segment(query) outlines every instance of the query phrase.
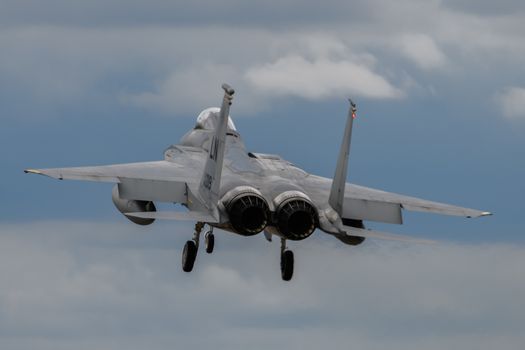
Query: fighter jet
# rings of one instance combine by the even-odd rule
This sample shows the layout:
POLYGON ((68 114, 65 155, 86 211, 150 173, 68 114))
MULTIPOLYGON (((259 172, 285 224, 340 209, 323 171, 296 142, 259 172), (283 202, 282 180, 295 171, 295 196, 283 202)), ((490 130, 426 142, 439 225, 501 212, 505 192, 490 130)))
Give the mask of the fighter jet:
POLYGON ((316 228, 348 245, 357 246, 367 238, 423 242, 427 240, 418 239, 365 229, 364 221, 402 224, 402 210, 407 210, 468 217, 481 217, 492 213, 434 202, 346 183, 352 128, 356 115, 356 105, 351 101, 333 180, 308 173, 277 155, 249 152, 229 115, 234 93, 230 85, 222 84, 224 94, 221 107, 204 109, 198 116, 195 127, 183 136, 179 144, 171 146, 164 151, 164 160, 157 161, 100 166, 45 169, 25 169, 26 173, 39 174, 62 180, 77 180, 115 183, 112 193, 112 200, 118 210, 136 225, 150 225, 157 219, 196 221, 193 238, 185 243, 182 255, 182 268, 186 273, 193 270, 202 231, 207 227, 204 239, 206 253, 213 253, 215 240, 214 228, 245 236, 253 236, 262 232, 268 241, 275 237, 281 240, 281 278, 286 281, 292 280, 294 266, 294 254, 287 247, 287 241, 301 241, 311 236, 316 228), (188 210, 156 211, 155 201, 180 204, 188 210))

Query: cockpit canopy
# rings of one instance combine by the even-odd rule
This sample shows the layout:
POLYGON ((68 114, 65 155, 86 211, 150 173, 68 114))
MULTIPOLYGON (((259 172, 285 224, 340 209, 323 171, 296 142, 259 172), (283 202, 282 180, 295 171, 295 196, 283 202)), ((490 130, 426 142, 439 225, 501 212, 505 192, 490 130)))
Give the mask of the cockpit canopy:
MULTIPOLYGON (((197 118, 197 122, 194 129, 215 130, 218 124, 219 118, 220 108, 216 107, 212 107, 206 109, 201 112, 197 118)), ((228 116, 228 129, 232 131, 237 131, 235 126, 230 116, 228 116)))

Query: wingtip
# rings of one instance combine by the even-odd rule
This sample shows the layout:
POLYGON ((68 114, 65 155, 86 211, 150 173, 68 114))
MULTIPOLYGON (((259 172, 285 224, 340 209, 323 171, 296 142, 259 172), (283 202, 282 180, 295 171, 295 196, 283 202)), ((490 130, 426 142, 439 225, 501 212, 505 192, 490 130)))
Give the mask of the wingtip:
POLYGON ((469 218, 475 218, 487 216, 491 216, 494 214, 491 212, 486 211, 475 215, 470 215, 466 217, 469 218))
POLYGON ((29 174, 40 174, 38 175, 42 174, 42 172, 38 170, 34 169, 24 169, 24 173, 29 174))

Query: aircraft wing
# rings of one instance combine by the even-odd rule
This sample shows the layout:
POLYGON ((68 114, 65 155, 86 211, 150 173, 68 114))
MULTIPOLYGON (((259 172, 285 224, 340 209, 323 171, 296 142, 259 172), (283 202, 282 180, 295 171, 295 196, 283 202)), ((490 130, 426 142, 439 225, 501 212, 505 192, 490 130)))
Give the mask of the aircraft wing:
POLYGON ((145 162, 121 164, 99 166, 77 167, 42 169, 28 169, 24 170, 25 173, 38 174, 61 180, 76 180, 106 182, 120 183, 122 179, 135 179, 158 180, 168 181, 171 180, 180 180, 181 174, 184 175, 184 167, 176 163, 167 161, 154 161, 152 162, 145 162))
POLYGON ((467 208, 422 199, 383 191, 356 185, 349 184, 346 186, 343 210, 343 217, 350 215, 349 211, 344 208, 351 209, 353 202, 363 202, 370 206, 383 207, 386 211, 388 206, 399 206, 399 208, 411 211, 415 211, 433 213, 445 215, 472 217, 478 217, 491 215, 490 212, 467 208))
POLYGON ((201 173, 202 169, 196 169, 171 161, 154 161, 152 162, 145 162, 99 166, 79 167, 44 169, 29 169, 23 170, 27 173, 42 175, 61 180, 78 180, 117 183, 119 187, 121 198, 183 203, 187 202, 187 186, 198 181, 192 174, 201 173))

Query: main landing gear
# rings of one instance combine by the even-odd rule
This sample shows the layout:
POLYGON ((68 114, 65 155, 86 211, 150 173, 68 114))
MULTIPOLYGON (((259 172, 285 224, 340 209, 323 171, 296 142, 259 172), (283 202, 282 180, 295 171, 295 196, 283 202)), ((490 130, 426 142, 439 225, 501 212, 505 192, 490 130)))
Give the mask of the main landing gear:
POLYGON ((284 281, 289 281, 292 279, 294 267, 294 256, 292 250, 287 250, 286 245, 286 240, 283 238, 281 238, 281 259, 280 263, 281 271, 281 276, 284 281))
MULTIPOLYGON (((195 231, 192 240, 187 241, 184 247, 182 255, 182 269, 186 272, 191 272, 193 269, 199 247, 200 235, 205 225, 202 221, 195 224, 195 231)), ((294 255, 292 251, 287 249, 286 244, 286 239, 281 238, 281 247, 280 262, 281 276, 284 281, 289 281, 292 279, 294 270, 294 255)), ((205 247, 205 251, 209 254, 213 253, 215 240, 214 237, 213 230, 210 226, 210 230, 205 233, 204 241, 205 247)))
MULTIPOLYGON (((201 222, 197 222, 195 226, 195 231, 192 240, 187 241, 184 247, 182 257, 182 267, 183 271, 187 272, 191 272, 193 268, 196 258, 199 245, 200 235, 205 224, 201 222)), ((214 239, 213 228, 209 228, 211 229, 205 233, 205 249, 208 254, 212 254, 214 247, 214 239)))
POLYGON ((210 228, 210 229, 205 235, 205 249, 206 253, 210 254, 213 252, 214 248, 214 236, 212 228, 210 228))

